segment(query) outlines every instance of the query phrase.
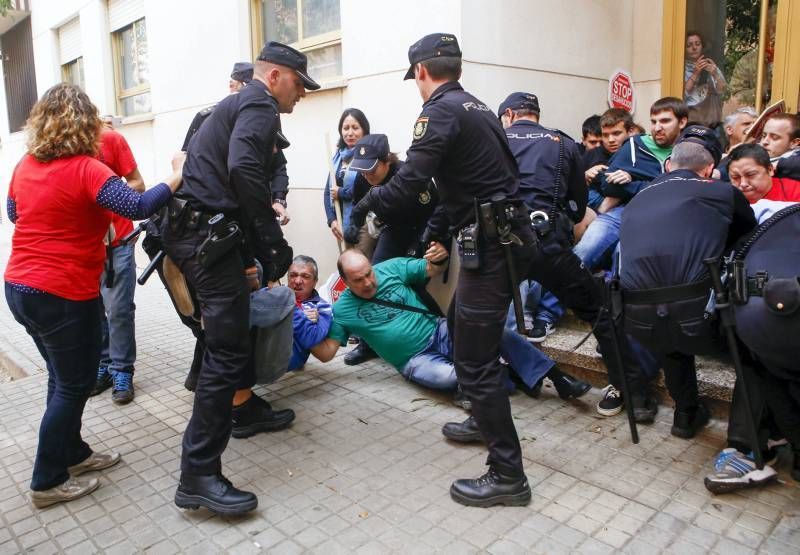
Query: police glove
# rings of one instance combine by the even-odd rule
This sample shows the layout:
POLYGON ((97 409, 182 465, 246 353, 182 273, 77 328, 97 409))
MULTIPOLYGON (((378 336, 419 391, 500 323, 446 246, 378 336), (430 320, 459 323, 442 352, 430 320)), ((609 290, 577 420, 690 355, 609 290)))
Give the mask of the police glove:
POLYGON ((344 231, 343 236, 345 242, 354 245, 358 243, 359 239, 360 230, 361 228, 356 226, 351 223, 344 231))
POLYGON ((283 239, 268 245, 269 259, 263 262, 264 272, 267 281, 276 281, 286 273, 291 263, 293 256, 293 248, 283 239))

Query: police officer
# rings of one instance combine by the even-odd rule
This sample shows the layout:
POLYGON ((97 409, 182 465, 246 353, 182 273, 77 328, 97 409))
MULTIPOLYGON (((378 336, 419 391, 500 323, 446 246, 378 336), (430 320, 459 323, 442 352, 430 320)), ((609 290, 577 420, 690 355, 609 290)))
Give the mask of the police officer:
POLYGON ((457 233, 461 263, 456 293, 450 307, 449 325, 454 334, 454 360, 458 381, 471 402, 474 419, 489 448, 488 472, 478 479, 459 479, 452 484, 450 492, 453 499, 461 504, 484 507, 496 504, 526 505, 532 494, 523 470, 520 445, 511 415, 508 395, 504 386, 506 375, 499 361, 499 344, 512 294, 512 281, 503 248, 511 249, 511 259, 520 268, 526 268, 535 245, 518 193, 517 167, 500 125, 487 105, 462 89, 458 80, 461 74, 461 52, 455 35, 444 33, 426 35, 408 49, 410 66, 404 79, 414 79, 424 102, 422 111, 413 128, 413 141, 407 153, 406 162, 386 184, 372 188, 353 209, 350 222, 361 226, 367 213, 373 206, 386 206, 415 196, 426 189, 431 178, 435 178, 440 193, 442 214, 428 230, 433 249, 450 242, 444 222, 449 221, 449 231, 457 233), (486 218, 476 213, 475 205, 493 198, 495 202, 487 202, 486 218), (498 228, 510 246, 503 247, 497 234, 498 228), (483 231, 475 229, 480 218, 483 231))
MULTIPOLYGON (((261 263, 266 279, 275 280, 287 270, 292 256, 270 204, 266 176, 270 175, 280 118, 278 113, 290 113, 307 89, 318 89, 319 85, 306 74, 306 55, 282 44, 270 41, 262 50, 255 64, 254 79, 238 93, 223 99, 190 141, 181 197, 169 205, 169 222, 164 231, 164 247, 167 254, 179 267, 199 299, 205 334, 206 348, 196 390, 192 416, 184 434, 180 481, 175 497, 176 506, 187 508, 205 507, 222 514, 239 514, 254 509, 259 501, 254 494, 236 489, 222 474, 221 457, 231 433, 234 390, 252 387, 255 380, 251 358, 249 327, 249 291, 261 285, 251 269, 245 276, 245 269, 251 267, 253 257, 261 263)), ((267 403, 252 395, 241 409, 256 418, 272 411, 267 403)))
POLYGON ((699 399, 696 379, 694 355, 718 352, 720 345, 713 320, 707 315, 711 287, 710 278, 704 260, 721 255, 755 226, 755 217, 744 196, 730 184, 710 179, 711 173, 720 160, 722 151, 714 132, 705 127, 693 125, 688 127, 677 141, 667 165, 668 173, 657 178, 629 203, 622 220, 620 238, 620 282, 623 292, 625 330, 656 354, 664 370, 665 382, 675 405, 672 435, 690 439, 710 418, 708 407, 699 399))
POLYGON ((573 226, 582 220, 586 210, 588 195, 580 154, 575 142, 562 132, 539 125, 540 106, 536 95, 518 92, 510 94, 501 105, 498 113, 506 128, 506 138, 519 166, 521 195, 532 213, 531 218, 542 246, 539 257, 530 265, 529 277, 538 281, 583 320, 594 324, 593 331, 601 347, 611 383, 622 392, 622 371, 626 374, 637 422, 652 422, 656 411, 656 402, 648 393, 641 369, 624 334, 619 333, 616 339, 620 347, 621 359, 617 357, 617 350, 614 345, 615 333, 608 314, 603 308, 604 296, 602 287, 572 250, 573 226))

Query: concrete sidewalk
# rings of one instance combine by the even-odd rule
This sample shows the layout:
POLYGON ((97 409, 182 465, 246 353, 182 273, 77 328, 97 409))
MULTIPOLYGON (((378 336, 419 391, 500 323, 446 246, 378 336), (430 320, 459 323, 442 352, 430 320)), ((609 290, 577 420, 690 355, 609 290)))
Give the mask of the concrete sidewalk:
MULTIPOLYGON (((800 553, 800 490, 788 475, 786 461, 781 468, 781 481, 764 489, 720 496, 709 495, 701 481, 724 442, 725 424, 717 422, 691 442, 670 436, 671 411, 663 407, 655 425, 640 428, 641 444, 631 445, 624 416, 607 419, 595 414, 596 390, 578 402, 562 402, 548 386, 538 401, 516 394, 512 405, 534 501, 526 508, 473 509, 454 504, 447 493, 451 480, 483 472, 485 448, 450 444, 439 433, 443 422, 466 417, 443 398, 409 384, 383 362, 373 362, 357 367, 344 366, 340 357, 325 366, 315 361, 271 387, 256 390, 280 408, 293 408, 298 416, 291 429, 244 440, 232 439, 224 457, 225 472, 235 485, 258 492, 260 508, 244 518, 223 518, 206 511, 183 512, 171 502, 178 478, 181 437, 191 409, 192 395, 181 387, 192 355, 193 337, 179 322, 157 278, 137 292, 138 357, 135 402, 123 407, 114 406, 108 393, 89 400, 84 417, 84 438, 97 450, 116 449, 124 455, 121 464, 101 474, 101 487, 92 496, 39 511, 28 503, 27 494, 47 381, 33 343, 0 302, 0 349, 33 376, 0 384, 0 552, 217 553, 271 552, 370 553, 402 552, 637 553, 800 553)), ((8 258, 7 232, 0 234, 0 265, 8 258)))

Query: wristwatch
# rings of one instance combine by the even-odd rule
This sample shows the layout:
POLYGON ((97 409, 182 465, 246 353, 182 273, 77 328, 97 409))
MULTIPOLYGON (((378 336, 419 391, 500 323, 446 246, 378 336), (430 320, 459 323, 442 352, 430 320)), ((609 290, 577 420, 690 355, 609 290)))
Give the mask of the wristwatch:
POLYGON ((281 198, 277 198, 272 200, 273 204, 276 203, 277 203, 284 207, 285 208, 287 208, 287 202, 285 199, 281 198))

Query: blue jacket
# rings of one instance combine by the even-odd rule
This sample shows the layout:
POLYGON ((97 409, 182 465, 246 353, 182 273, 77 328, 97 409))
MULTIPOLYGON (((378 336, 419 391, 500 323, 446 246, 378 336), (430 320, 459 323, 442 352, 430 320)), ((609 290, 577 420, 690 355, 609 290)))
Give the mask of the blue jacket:
POLYGON ((600 184, 603 195, 622 199, 623 202, 627 202, 654 179, 665 172, 662 164, 644 144, 640 136, 635 135, 622 145, 609 161, 608 169, 601 175, 600 184), (605 173, 611 173, 620 169, 629 173, 632 178, 632 182, 622 185, 607 183, 605 173))
POLYGON ((293 317, 293 337, 292 356, 289 363, 288 371, 292 371, 302 367, 309 357, 311 348, 318 344, 326 338, 333 318, 331 305, 322 299, 315 289, 311 297, 302 303, 302 307, 295 307, 293 317), (318 320, 315 324, 305 316, 304 309, 316 308, 318 312, 318 320))

